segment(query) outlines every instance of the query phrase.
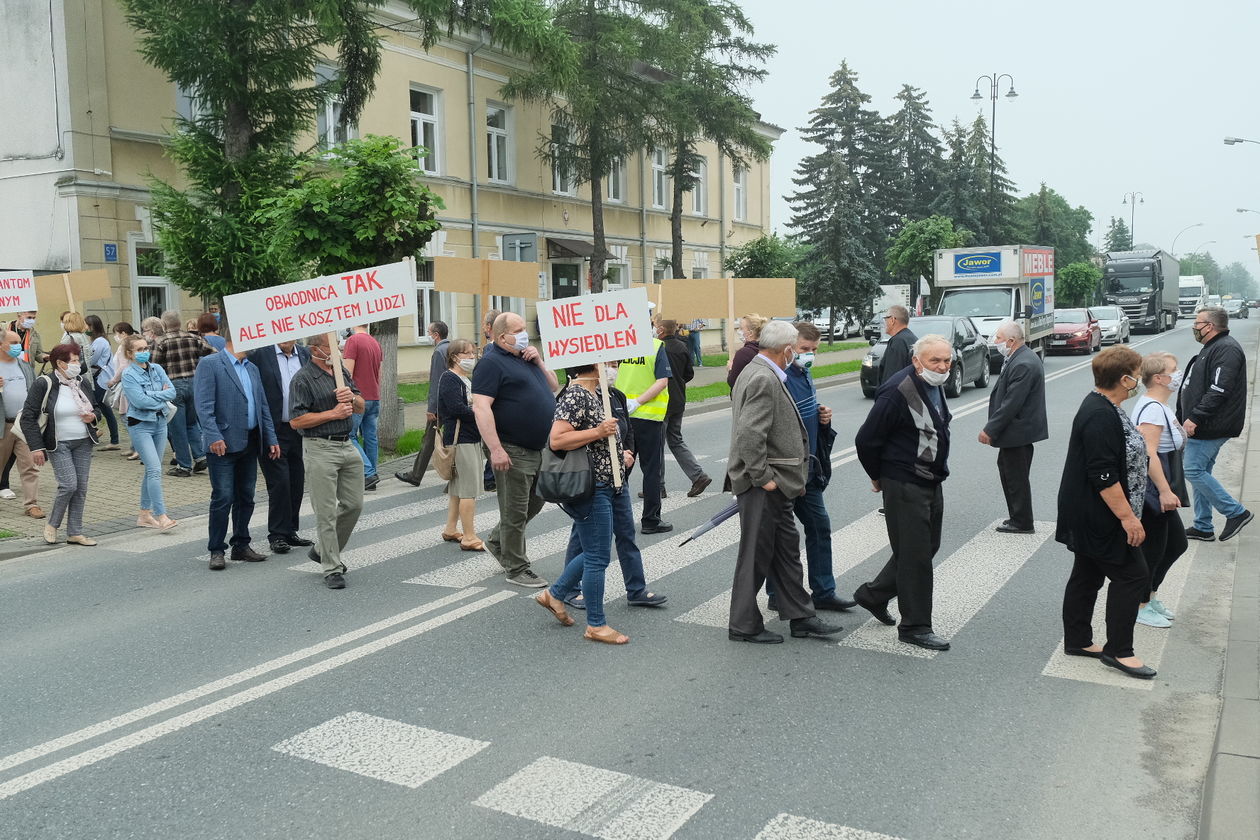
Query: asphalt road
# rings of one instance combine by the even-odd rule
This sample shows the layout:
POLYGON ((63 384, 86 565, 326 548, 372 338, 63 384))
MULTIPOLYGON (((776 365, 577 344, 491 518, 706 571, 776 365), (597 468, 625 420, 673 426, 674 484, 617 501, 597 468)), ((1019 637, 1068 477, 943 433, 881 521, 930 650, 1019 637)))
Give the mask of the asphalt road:
MULTIPOLYGON (((1154 682, 1133 681, 1092 662, 1062 658, 1059 609, 1071 558, 1052 538, 1054 501, 1068 424, 1091 383, 1086 357, 1053 357, 1047 363, 1052 440, 1038 446, 1033 468, 1038 531, 1034 536, 996 536, 991 527, 1006 516, 992 451, 976 443, 988 395, 969 386, 956 401, 944 542, 937 560, 935 629, 953 640, 953 650, 934 655, 904 645, 860 610, 843 616, 840 641, 792 640, 771 648, 728 642, 723 628, 737 533, 734 520, 680 549, 681 536, 728 504, 719 492, 688 500, 680 470, 668 464, 666 515, 678 531, 641 539, 651 584, 670 598, 660 611, 626 607, 614 564, 609 576, 609 622, 633 639, 624 649, 584 642, 579 625, 564 629, 497 573, 494 561, 440 542, 445 503, 435 483, 417 491, 389 482, 376 495, 351 545, 347 590, 325 590, 313 564, 294 554, 207 572, 203 527, 190 521, 179 535, 131 534, 0 564, 0 838, 558 838, 766 840, 981 838, 1192 838, 1218 711, 1232 568, 1220 544, 1193 544, 1160 593, 1178 615, 1171 631, 1137 627, 1137 653, 1160 670, 1154 682)), ((829 499, 840 590, 849 593, 884 563, 887 541, 878 501, 848 447, 870 404, 852 382, 822 391, 840 432, 829 499)), ((722 410, 689 419, 684 433, 712 476, 722 473, 730 416, 722 410)), ((554 578, 569 525, 564 513, 549 507, 531 526, 529 545, 539 573, 554 578)), ((1134 337, 1138 350, 1168 349, 1185 361, 1196 346, 1184 322, 1172 334, 1134 337)), ((1228 444, 1217 467, 1226 484, 1237 483, 1242 445, 1228 444)), ((1256 325, 1243 321, 1235 331, 1248 349, 1256 347, 1256 325)), ((487 530, 497 515, 486 497, 478 523, 487 530)))

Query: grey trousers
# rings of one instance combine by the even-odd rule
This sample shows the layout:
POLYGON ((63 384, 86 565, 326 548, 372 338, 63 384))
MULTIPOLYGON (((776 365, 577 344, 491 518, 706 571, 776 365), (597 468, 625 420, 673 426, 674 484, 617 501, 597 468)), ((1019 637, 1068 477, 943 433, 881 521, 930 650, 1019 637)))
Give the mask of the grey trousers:
MULTIPOLYGON (((671 453, 689 481, 694 482, 704 475, 704 470, 690 451, 682 437, 682 426, 683 414, 679 414, 665 417, 665 441, 671 453)), ((662 485, 664 480, 662 458, 662 485)))
POLYGON ((530 568, 525 537, 525 527, 542 509, 544 501, 533 493, 541 461, 541 452, 503 443, 503 447, 512 460, 512 467, 504 472, 496 472, 496 491, 500 518, 485 541, 486 547, 511 577, 530 568))
POLYGON ((57 490, 48 521, 52 527, 59 528, 65 515, 67 534, 71 536, 82 535, 83 514, 90 472, 93 444, 90 438, 85 437, 80 439, 57 442, 57 448, 48 453, 57 482, 57 490))
POLYGON ((929 486, 886 479, 881 479, 887 530, 893 554, 875 579, 859 587, 857 597, 883 606, 896 596, 900 615, 899 632, 909 634, 932 633, 933 560, 940 546, 943 514, 943 497, 941 484, 929 486))
POLYGON ((757 595, 767 579, 771 579, 778 603, 780 617, 788 620, 815 616, 810 597, 803 585, 804 573, 800 558, 800 541, 794 518, 794 502, 779 490, 769 491, 755 487, 737 496, 740 524, 740 539, 731 597, 729 629, 738 633, 755 634, 764 631, 764 620, 756 602, 757 595))
POLYGON ((307 486, 316 519, 317 533, 316 543, 325 577, 334 573, 343 573, 347 570, 340 556, 351 535, 362 511, 364 490, 364 468, 362 459, 354 443, 307 437, 303 439, 303 456, 307 486))

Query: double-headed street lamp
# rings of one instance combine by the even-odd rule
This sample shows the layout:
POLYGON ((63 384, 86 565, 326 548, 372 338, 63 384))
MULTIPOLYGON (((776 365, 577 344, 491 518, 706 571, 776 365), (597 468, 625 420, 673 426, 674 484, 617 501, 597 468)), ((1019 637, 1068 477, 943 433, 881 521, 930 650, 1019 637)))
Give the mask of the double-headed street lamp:
POLYGON ((1201 249, 1208 245, 1213 244, 1217 244, 1217 240, 1210 240, 1202 243, 1196 247, 1196 248, 1189 252, 1192 255, 1201 253, 1201 249))
POLYGON ((1170 250, 1173 256, 1176 257, 1176 243, 1178 238, 1187 231, 1193 228, 1199 227, 1204 225, 1204 223, 1194 223, 1181 230, 1174 238, 1170 250))
POLYGON ((1237 137, 1228 136, 1222 141, 1227 145, 1235 145, 1243 143, 1252 143, 1260 145, 1260 141, 1237 137))
POLYGON ((1009 74, 1001 74, 993 73, 979 76, 976 81, 974 92, 971 99, 977 101, 983 100, 979 87, 980 81, 986 81, 990 87, 991 111, 990 130, 991 134, 989 198, 988 219, 988 233, 991 238, 994 234, 994 229, 996 205, 995 184, 995 167, 996 105, 999 91, 1000 81, 1004 78, 1009 82, 1009 87, 1005 96, 1008 100, 1016 98, 1019 94, 1015 91, 1013 77, 1009 74))
POLYGON ((1139 191, 1125 193, 1122 204, 1130 205, 1131 209, 1130 236, 1130 249, 1134 247, 1136 242, 1135 233, 1135 208, 1138 203, 1144 203, 1144 195, 1139 191))
POLYGON ((1246 208, 1236 208, 1236 212, 1240 213, 1244 213, 1248 212, 1260 214, 1260 211, 1255 210, 1246 208))

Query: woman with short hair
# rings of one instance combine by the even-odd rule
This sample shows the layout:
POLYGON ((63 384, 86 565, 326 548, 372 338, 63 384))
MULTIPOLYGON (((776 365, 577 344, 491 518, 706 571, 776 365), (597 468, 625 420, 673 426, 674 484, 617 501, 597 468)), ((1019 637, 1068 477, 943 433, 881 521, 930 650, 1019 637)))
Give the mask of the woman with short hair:
POLYGON ((759 339, 761 330, 771 319, 754 313, 743 316, 740 320, 736 330, 738 337, 742 338, 744 343, 733 355, 728 364, 727 385, 733 389, 737 378, 744 368, 760 352, 759 339))
POLYGON ((447 350, 447 369, 438 380, 437 412, 444 446, 455 447, 454 476, 448 483, 449 506, 447 523, 442 533, 443 541, 458 542, 463 551, 485 551, 485 544, 475 533, 475 507, 482 480, 482 457, 481 439, 471 401, 471 373, 476 364, 477 354, 475 346, 465 338, 451 341, 447 350), (456 530, 457 524, 462 524, 462 532, 456 530))
POLYGON ((68 311, 62 315, 61 323, 64 331, 60 344, 71 343, 77 344, 80 350, 79 355, 81 360, 90 359, 92 354, 92 341, 87 334, 88 327, 84 318, 80 313, 73 311, 68 311))
POLYGON ((115 451, 119 449, 118 421, 112 409, 104 400, 107 384, 113 375, 113 364, 110 344, 105 335, 105 327, 99 316, 91 314, 84 319, 88 329, 91 342, 90 355, 85 369, 92 382, 94 400, 100 413, 107 423, 110 439, 108 444, 100 447, 101 451, 115 451))
POLYGON ((217 351, 222 351, 226 345, 226 340, 219 333, 219 322, 214 313, 207 312, 198 316, 196 323, 196 332, 217 351))
POLYGON ((167 531, 178 523, 167 515, 161 484, 162 460, 167 438, 166 408, 176 396, 175 388, 161 366, 151 361, 150 341, 144 336, 133 335, 124 340, 124 353, 129 363, 122 376, 123 390, 127 403, 127 420, 130 436, 145 468, 140 495, 140 510, 136 525, 167 531))

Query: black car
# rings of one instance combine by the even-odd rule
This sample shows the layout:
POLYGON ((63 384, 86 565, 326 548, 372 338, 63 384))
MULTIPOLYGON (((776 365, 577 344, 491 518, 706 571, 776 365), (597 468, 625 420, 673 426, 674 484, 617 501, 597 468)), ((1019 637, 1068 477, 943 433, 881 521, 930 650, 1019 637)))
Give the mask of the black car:
POLYGON ((883 331, 884 315, 880 313, 875 315, 863 326, 862 331, 864 340, 871 341, 878 341, 881 337, 883 331))
MULTIPOLYGON (((979 388, 988 387, 990 376, 987 342, 968 316, 922 316, 910 318, 909 327, 918 338, 931 334, 939 334, 950 340, 953 348, 950 376, 944 387, 947 397, 959 397, 966 382, 970 382, 979 388)), ((861 362, 860 381, 864 397, 873 398, 878 388, 881 362, 889 340, 885 334, 861 362)))

